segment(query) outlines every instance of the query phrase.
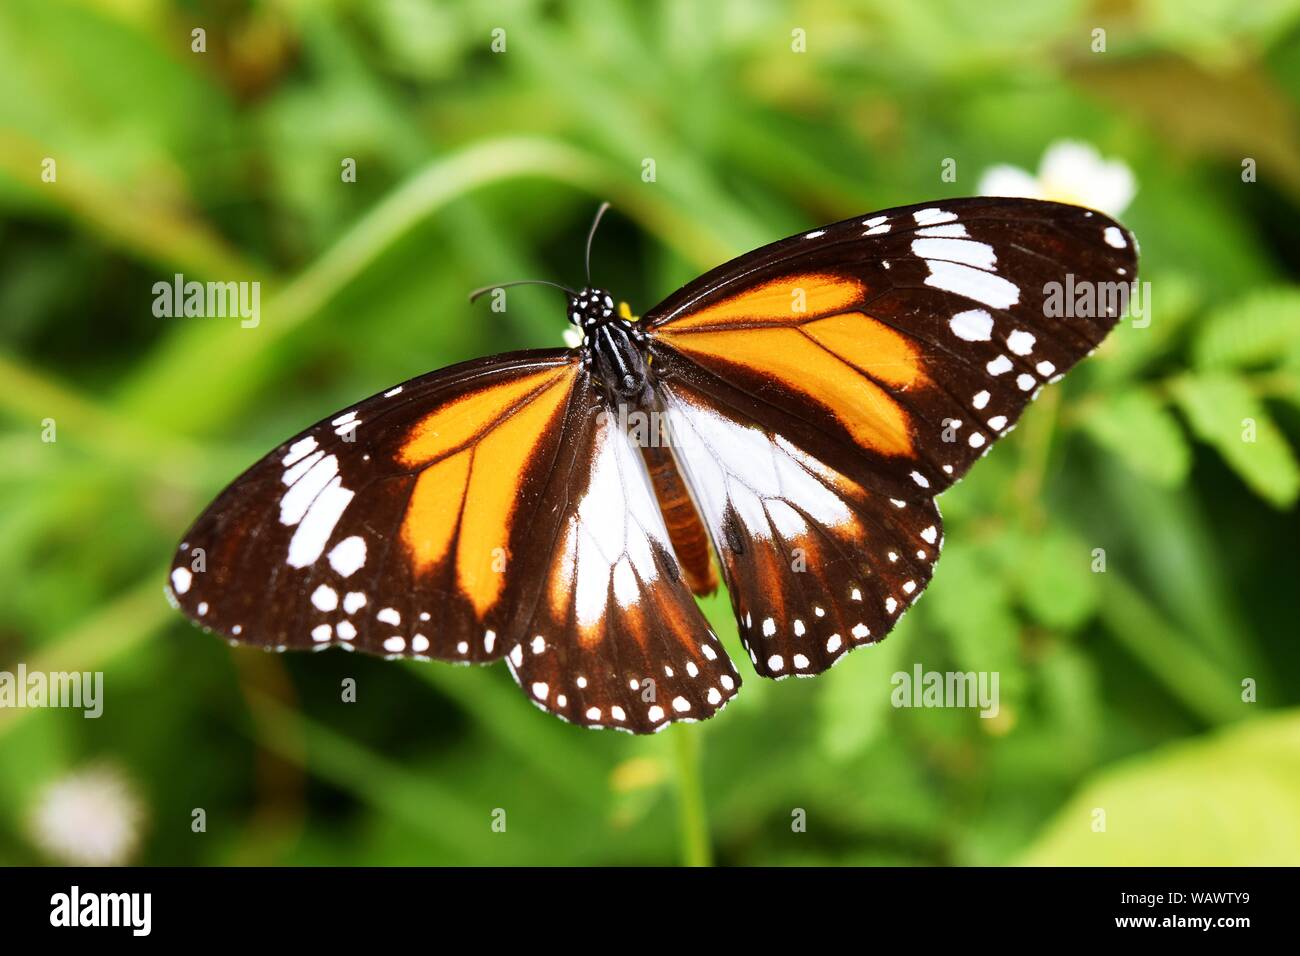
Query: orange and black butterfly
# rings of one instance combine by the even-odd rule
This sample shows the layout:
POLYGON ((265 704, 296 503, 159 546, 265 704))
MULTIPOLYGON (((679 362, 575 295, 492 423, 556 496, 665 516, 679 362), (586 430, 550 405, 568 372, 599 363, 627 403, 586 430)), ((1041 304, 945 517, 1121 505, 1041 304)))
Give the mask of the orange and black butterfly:
POLYGON ((774 678, 820 674, 853 648, 881 640, 929 583, 944 537, 936 499, 1012 427, 1035 394, 1096 348, 1120 317, 1113 306, 1096 315, 1060 317, 1045 305, 1054 288, 1087 283, 1127 287, 1136 277, 1136 244, 1127 230, 1098 212, 1034 200, 977 198, 905 207, 840 222, 774 243, 712 270, 635 320, 603 289, 568 290, 568 317, 582 335, 576 348, 524 351, 468 362, 408 381, 323 420, 282 445, 233 482, 185 534, 170 575, 169 596, 195 622, 236 641, 278 650, 338 647, 386 656, 482 663, 503 659, 529 699, 569 722, 641 732, 712 716, 737 693, 741 677, 693 599, 726 584, 745 648, 758 674, 774 678))

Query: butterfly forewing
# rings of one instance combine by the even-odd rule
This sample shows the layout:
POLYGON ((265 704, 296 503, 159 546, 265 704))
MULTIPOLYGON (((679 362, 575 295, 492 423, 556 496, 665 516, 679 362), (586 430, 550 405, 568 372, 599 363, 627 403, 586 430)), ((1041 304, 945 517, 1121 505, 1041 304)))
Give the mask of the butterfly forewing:
POLYGON ((850 220, 774 244, 707 274, 646 315, 658 350, 667 348, 789 417, 799 417, 827 460, 874 489, 894 495, 937 494, 958 479, 1016 420, 1043 383, 1052 382, 1097 346, 1118 319, 1123 304, 1098 302, 1097 314, 1053 315, 1066 290, 1094 287, 1123 297, 1137 270, 1133 237, 1106 216, 1083 208, 1029 200, 970 199, 899 209, 850 220))
POLYGON ((541 492, 561 450, 563 426, 581 369, 569 354, 555 349, 468 363, 413 380, 321 422, 276 449, 228 487, 190 529, 176 555, 169 582, 169 594, 198 624, 242 642, 277 648, 314 648, 335 645, 374 653, 469 661, 492 660, 505 652, 497 638, 530 588, 529 563, 544 559, 527 546, 558 520, 541 509, 541 492))

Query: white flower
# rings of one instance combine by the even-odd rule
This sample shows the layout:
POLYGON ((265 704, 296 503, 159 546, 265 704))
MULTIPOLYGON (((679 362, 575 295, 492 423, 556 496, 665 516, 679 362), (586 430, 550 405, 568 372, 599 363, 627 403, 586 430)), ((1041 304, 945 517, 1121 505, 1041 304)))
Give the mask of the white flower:
POLYGON ((80 865, 118 865, 126 862, 138 845, 144 813, 143 806, 129 780, 115 765, 98 765, 71 773, 49 784, 40 794, 30 821, 30 831, 33 842, 52 857, 65 864, 80 865))
POLYGON ((1015 196, 1051 200, 1092 208, 1117 217, 1130 203, 1136 191, 1136 182, 1131 169, 1121 160, 1105 160, 1091 144, 1062 139, 1049 146, 1040 163, 1037 176, 1012 165, 997 165, 986 170, 980 178, 978 193, 990 196, 1015 196))

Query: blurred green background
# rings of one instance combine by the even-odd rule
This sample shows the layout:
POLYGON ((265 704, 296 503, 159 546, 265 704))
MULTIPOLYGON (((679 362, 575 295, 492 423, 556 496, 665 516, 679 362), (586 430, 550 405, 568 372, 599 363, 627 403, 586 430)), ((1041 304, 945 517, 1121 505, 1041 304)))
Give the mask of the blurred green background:
MULTIPOLYGON (((94 858, 147 863, 895 864, 1300 863, 1300 519, 1300 120, 1300 3, 1152 0, 1013 2, 576 2, 5 0, 0 18, 0 669, 104 671, 105 715, 94 721, 68 710, 0 710, 0 861, 13 864, 94 858), (949 542, 928 595, 887 641, 816 680, 770 684, 748 675, 741 697, 717 719, 645 739, 571 728, 533 709, 500 666, 486 669, 232 649, 187 624, 162 598, 165 566, 181 533, 219 488, 276 443, 353 400, 436 367, 497 351, 559 345, 563 308, 551 289, 513 289, 505 314, 465 302, 472 287, 526 276, 581 282, 581 242, 598 201, 614 202, 595 250, 595 277, 643 311, 689 278, 733 255, 808 227, 889 206, 977 192, 981 171, 1006 162, 1029 170, 1059 140, 1081 140, 1132 169, 1138 193, 1122 217, 1141 240, 1152 324, 1123 327, 1066 382, 1045 392, 1016 431, 943 500, 949 542), (892 709, 890 675, 926 667, 1000 672, 1002 712, 892 709), (262 281, 261 320, 154 317, 151 286, 179 271, 189 279, 262 281), (345 678, 357 681, 356 703, 339 699, 345 678)), ((706 610, 741 660, 723 597, 706 610)))

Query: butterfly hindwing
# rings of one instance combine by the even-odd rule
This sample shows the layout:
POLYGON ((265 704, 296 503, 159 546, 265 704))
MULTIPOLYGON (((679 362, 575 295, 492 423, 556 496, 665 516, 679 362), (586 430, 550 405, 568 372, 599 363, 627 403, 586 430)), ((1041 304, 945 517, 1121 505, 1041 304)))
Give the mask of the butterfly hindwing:
POLYGON ((735 694, 741 679, 696 604, 673 551, 642 455, 621 424, 623 420, 589 382, 578 396, 586 421, 569 435, 571 468, 555 472, 543 498, 561 517, 542 577, 545 585, 514 631, 523 636, 506 658, 522 689, 539 705, 575 723, 645 732, 661 729, 673 720, 700 720, 712 715, 735 694))
POLYGON ((684 370, 662 386, 674 447, 719 555, 742 639, 759 674, 776 678, 819 674, 854 647, 880 640, 927 585, 942 542, 942 522, 932 498, 906 501, 871 492, 799 447, 798 436, 771 431, 744 412, 744 397, 711 380, 707 391, 684 370))

